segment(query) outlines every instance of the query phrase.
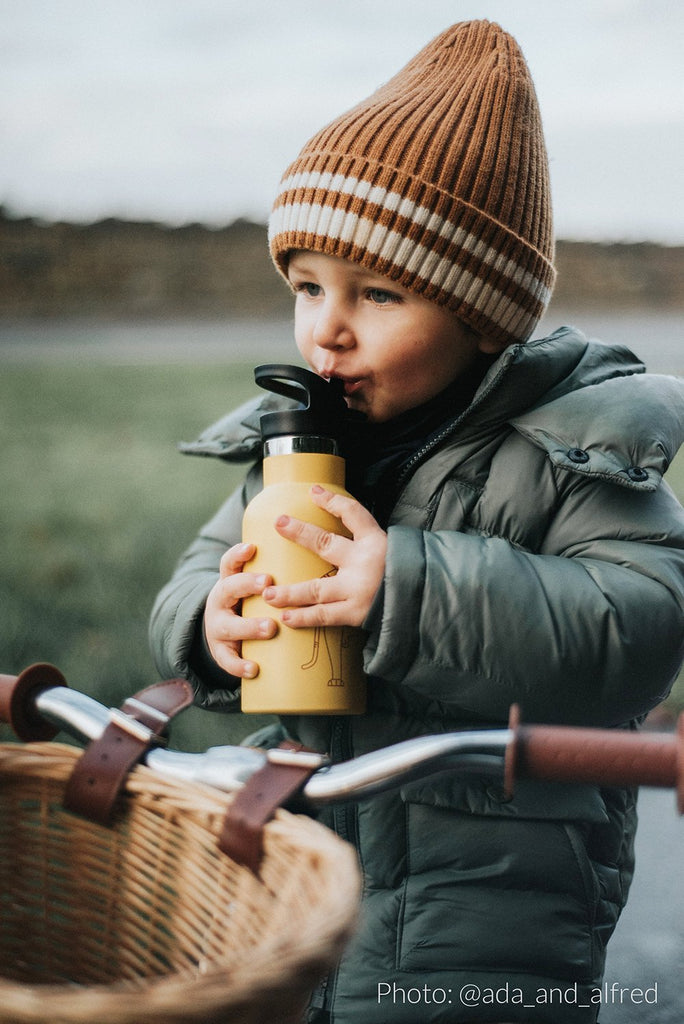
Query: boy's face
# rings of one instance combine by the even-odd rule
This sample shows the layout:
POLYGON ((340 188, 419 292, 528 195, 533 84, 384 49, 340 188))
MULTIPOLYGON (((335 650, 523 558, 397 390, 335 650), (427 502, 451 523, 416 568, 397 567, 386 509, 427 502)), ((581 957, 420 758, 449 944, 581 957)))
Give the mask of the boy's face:
POLYGON ((495 353, 500 347, 479 337, 448 311, 353 262, 309 251, 296 251, 289 258, 288 277, 296 293, 295 312, 295 337, 300 353, 312 369, 325 378, 341 378, 344 383, 348 407, 361 411, 373 422, 383 422, 434 397, 472 365, 479 351, 495 353))

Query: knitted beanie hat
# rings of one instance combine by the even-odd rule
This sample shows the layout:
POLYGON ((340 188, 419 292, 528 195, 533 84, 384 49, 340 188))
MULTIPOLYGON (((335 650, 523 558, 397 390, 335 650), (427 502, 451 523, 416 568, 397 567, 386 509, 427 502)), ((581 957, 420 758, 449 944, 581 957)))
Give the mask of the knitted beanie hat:
POLYGON ((494 23, 476 21, 456 24, 437 37, 379 90, 315 134, 285 173, 269 222, 269 248, 279 270, 286 276, 288 252, 299 248, 349 259, 450 310, 477 331, 504 345, 529 338, 549 301, 555 276, 549 174, 539 108, 529 69, 515 40, 494 23))

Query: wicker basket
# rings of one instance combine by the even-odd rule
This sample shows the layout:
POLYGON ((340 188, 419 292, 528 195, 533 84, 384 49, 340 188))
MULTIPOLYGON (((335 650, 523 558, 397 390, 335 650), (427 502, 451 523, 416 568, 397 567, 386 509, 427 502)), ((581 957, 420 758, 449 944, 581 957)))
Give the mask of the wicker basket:
POLYGON ((39 1024, 145 1024, 299 1022, 313 985, 338 958, 354 926, 359 898, 359 875, 353 851, 326 828, 306 818, 281 812, 266 826, 263 863, 259 878, 218 851, 216 841, 229 798, 205 786, 167 781, 142 766, 132 771, 113 827, 102 827, 61 809, 64 786, 80 750, 60 744, 37 743, 28 745, 0 744, 0 822, 0 1021, 39 1024))

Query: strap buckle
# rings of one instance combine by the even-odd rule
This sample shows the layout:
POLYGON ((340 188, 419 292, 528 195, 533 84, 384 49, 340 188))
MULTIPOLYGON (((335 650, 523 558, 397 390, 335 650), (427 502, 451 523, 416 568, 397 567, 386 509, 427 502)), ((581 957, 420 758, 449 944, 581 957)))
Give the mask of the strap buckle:
POLYGON ((330 759, 327 755, 311 751, 301 750, 295 750, 281 747, 268 749, 266 752, 267 761, 273 764, 297 767, 314 771, 328 764, 330 759))
POLYGON ((166 738, 160 735, 174 715, 192 703, 193 692, 189 682, 181 679, 171 679, 150 686, 125 701, 122 707, 109 709, 109 721, 100 736, 92 741, 74 767, 65 787, 64 807, 102 824, 109 824, 116 800, 125 783, 129 772, 143 757, 152 744, 166 744, 166 738))
MULTIPOLYGON (((131 715, 121 709, 112 707, 109 711, 109 718, 110 722, 135 739, 146 746, 151 745, 165 746, 168 742, 167 738, 157 733, 131 715)), ((169 720, 168 716, 161 714, 155 713, 154 717, 160 719, 161 728, 165 727, 169 720)), ((144 705, 146 714, 153 710, 144 705)), ((130 699, 126 703, 131 703, 130 699)))

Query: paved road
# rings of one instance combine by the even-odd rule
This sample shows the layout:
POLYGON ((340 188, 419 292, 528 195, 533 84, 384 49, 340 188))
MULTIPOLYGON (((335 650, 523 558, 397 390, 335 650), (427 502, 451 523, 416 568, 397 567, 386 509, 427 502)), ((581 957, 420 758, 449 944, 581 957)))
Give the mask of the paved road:
MULTIPOLYGON (((106 320, 101 318, 70 320, 23 320, 0 317, 0 362, 121 362, 139 364, 161 362, 228 362, 232 359, 276 359, 290 361, 295 355, 292 320, 261 320, 255 317, 203 319, 106 320)), ((684 319, 680 311, 633 310, 622 314, 613 312, 600 315, 575 311, 563 312, 554 308, 540 326, 539 335, 564 323, 572 324, 603 341, 623 343, 641 355, 651 372, 684 372, 682 350, 684 319)))
POLYGON ((637 866, 628 904, 621 918, 610 945, 605 978, 608 985, 608 1002, 600 1016, 600 1024, 684 1024, 684 819, 677 816, 674 792, 642 788, 639 799, 640 825, 637 840, 637 866), (633 1003, 631 992, 638 988, 656 1002, 633 1003), (612 996, 610 986, 617 985, 612 996))
POLYGON ((230 320, 225 319, 125 321, 91 320, 73 321, 12 321, 0 317, 0 362, 39 364, 43 363, 128 364, 138 365, 181 362, 229 364, 232 360, 266 360, 291 361, 296 355, 293 339, 292 321, 262 321, 254 319, 230 320))

